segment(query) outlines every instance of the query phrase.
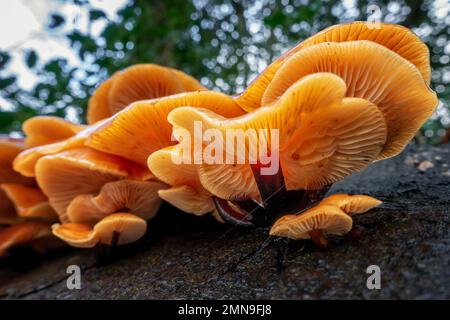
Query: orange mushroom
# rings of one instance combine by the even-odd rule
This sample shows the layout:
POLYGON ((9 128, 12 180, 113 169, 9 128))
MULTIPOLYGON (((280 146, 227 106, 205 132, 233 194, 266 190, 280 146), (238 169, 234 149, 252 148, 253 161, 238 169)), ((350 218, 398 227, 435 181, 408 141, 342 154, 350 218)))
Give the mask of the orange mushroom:
POLYGON ((270 104, 277 100, 284 92, 305 75, 321 72, 331 72, 341 77, 347 84, 346 96, 363 98, 376 105, 383 113, 386 119, 388 130, 387 142, 377 160, 397 155, 413 137, 416 132, 431 115, 438 104, 437 96, 428 86, 415 66, 394 52, 381 45, 368 41, 353 41, 338 43, 329 42, 310 46, 300 51, 286 60, 274 76, 264 93, 263 104, 270 104))
POLYGON ((180 107, 187 106, 207 108, 216 112, 226 117, 234 117, 244 113, 231 97, 220 93, 209 91, 198 91, 196 92, 184 93, 164 98, 135 102, 119 113, 110 118, 91 134, 86 142, 86 146, 108 153, 117 155, 136 162, 144 166, 147 166, 147 158, 154 152, 160 149, 176 143, 172 138, 172 127, 167 121, 167 116, 170 111, 180 107))
POLYGON ((51 221, 57 221, 57 216, 56 214, 49 204, 47 198, 38 188, 12 183, 0 184, 0 187, 5 193, 14 205, 17 216, 21 218, 26 218, 41 219, 51 221))
POLYGON ((22 129, 26 136, 25 143, 28 148, 49 144, 68 139, 84 129, 86 126, 74 124, 58 117, 48 116, 36 116, 25 121, 22 126, 22 129))
POLYGON ((28 221, 15 224, 0 230, 0 257, 5 256, 9 249, 15 246, 24 245, 32 245, 33 241, 35 240, 47 238, 51 236, 51 231, 50 224, 45 222, 37 221, 28 221))
MULTIPOLYGON (((431 73, 428 48, 415 34, 408 29, 402 26, 393 24, 379 23, 379 27, 374 28, 371 23, 363 21, 359 21, 332 26, 322 31, 300 43, 271 63, 249 86, 243 93, 236 98, 239 105, 248 112, 264 105, 262 101, 263 95, 279 69, 284 65, 285 61, 305 48, 321 43, 328 42, 339 42, 368 40, 383 46, 399 55, 410 62, 417 67, 426 83, 430 84, 430 77, 431 73)), ((354 60, 359 60, 360 55, 354 60)), ((330 70, 317 70, 320 71, 332 71, 330 70)))
MULTIPOLYGON (((203 130, 212 128, 219 130, 226 136, 226 131, 267 129, 267 140, 270 140, 271 128, 279 131, 279 150, 280 162, 287 190, 310 189, 318 189, 335 182, 354 172, 361 170, 376 159, 386 140, 386 126, 383 115, 377 107, 368 101, 360 98, 345 98, 346 86, 345 82, 337 76, 329 73, 318 73, 303 78, 288 89, 282 97, 275 105, 263 108, 235 119, 225 119, 206 110, 186 107, 176 109, 169 114, 168 120, 172 124, 186 129, 193 133, 193 121, 201 121, 203 130)), ((250 197, 255 199, 259 193, 248 158, 246 164, 200 164, 199 174, 202 185, 214 195, 224 199, 244 199, 250 197)), ((246 141, 245 150, 238 150, 248 157, 250 142, 246 141)), ((263 134, 257 138, 266 138, 263 134)), ((203 148, 207 146, 201 141, 203 148)), ((224 144, 222 150, 227 150, 224 144)))
POLYGON ((142 181, 150 179, 151 175, 147 168, 138 165, 132 162, 113 155, 106 154, 89 148, 76 148, 56 154, 43 157, 37 162, 36 169, 36 179, 41 189, 48 197, 50 203, 58 214, 61 221, 66 222, 70 221, 67 215, 67 208, 71 202, 76 196, 83 195, 96 195, 106 183, 123 179, 134 179, 142 181))
POLYGON ((358 214, 366 212, 371 209, 381 204, 383 202, 370 196, 362 195, 335 194, 324 198, 320 203, 320 205, 332 205, 338 207, 346 213, 350 215, 358 214))
POLYGON ((176 207, 188 213, 192 213, 198 215, 202 215, 214 211, 214 205, 210 193, 204 189, 200 182, 197 169, 197 164, 181 163, 181 156, 178 149, 174 146, 170 146, 155 152, 148 157, 148 166, 151 172, 160 180, 171 186, 171 188, 159 190, 158 193, 161 198, 176 207), (175 163, 173 159, 178 159, 175 163))
POLYGON ((349 232, 352 228, 352 218, 336 206, 321 205, 312 208, 304 212, 297 215, 285 215, 275 222, 270 231, 270 235, 286 237, 296 240, 303 239, 312 239, 314 243, 320 247, 325 247, 329 244, 325 236, 331 234, 340 236, 349 232))
POLYGON ((189 91, 206 90, 198 81, 181 71, 152 64, 138 64, 121 71, 117 72, 109 79, 100 85, 89 100, 88 113, 88 123, 94 123, 100 120, 110 117, 130 104, 135 101, 153 99, 189 91))
POLYGON ((37 162, 41 157, 58 153, 69 149, 84 147, 84 144, 88 136, 100 126, 103 122, 99 122, 95 124, 88 126, 71 137, 65 140, 35 147, 25 150, 16 156, 13 162, 13 168, 22 175, 28 177, 35 177, 35 167, 37 162))

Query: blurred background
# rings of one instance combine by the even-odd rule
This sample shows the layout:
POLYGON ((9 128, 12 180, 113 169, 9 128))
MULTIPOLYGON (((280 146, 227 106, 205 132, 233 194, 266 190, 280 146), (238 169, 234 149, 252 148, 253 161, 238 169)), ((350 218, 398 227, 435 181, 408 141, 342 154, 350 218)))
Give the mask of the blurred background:
POLYGON ((381 21, 401 24, 410 28, 426 42, 430 49, 432 68, 432 86, 441 99, 436 113, 417 136, 416 142, 437 144, 448 142, 450 138, 450 29, 450 0, 374 1, 342 0, 225 0, 221 1, 207 0, 3 0, 0 3, 0 132, 19 132, 21 123, 28 118, 38 114, 57 115, 75 122, 84 122, 87 100, 97 85, 117 70, 136 63, 157 63, 181 69, 199 79, 208 88, 230 93, 238 93, 275 58, 296 43, 330 25, 355 20, 381 21))

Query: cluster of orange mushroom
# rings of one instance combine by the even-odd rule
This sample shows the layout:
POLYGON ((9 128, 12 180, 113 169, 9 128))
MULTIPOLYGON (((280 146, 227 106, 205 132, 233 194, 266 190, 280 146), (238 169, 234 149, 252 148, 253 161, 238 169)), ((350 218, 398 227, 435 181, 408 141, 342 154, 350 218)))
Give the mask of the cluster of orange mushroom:
MULTIPOLYGON (((0 255, 5 255, 12 246, 27 245, 42 251, 58 244, 57 238, 74 247, 92 248, 98 244, 124 244, 136 241, 144 235, 149 220, 157 214, 162 200, 186 212, 197 215, 213 214, 219 221, 243 225, 271 225, 270 234, 295 239, 311 239, 319 245, 327 245, 326 234, 344 235, 352 230, 352 215, 364 212, 382 203, 372 197, 360 195, 325 195, 331 185, 375 162, 398 154, 433 112, 438 102, 436 94, 430 88, 430 66, 428 48, 410 30, 398 25, 382 24, 377 29, 364 21, 330 27, 302 42, 277 59, 251 83, 242 94, 232 96, 208 90, 195 79, 178 70, 151 64, 135 65, 117 73, 99 86, 89 100, 87 125, 78 125, 53 117, 39 116, 26 121, 23 126, 24 140, 1 137, 0 145, 0 255), (202 123, 202 130, 279 129, 279 148, 280 170, 271 176, 263 177, 252 163, 174 163, 173 159, 181 156, 172 135, 173 128, 183 128, 194 135, 194 121, 202 123)), ((196 141, 205 149, 203 141, 196 141)))

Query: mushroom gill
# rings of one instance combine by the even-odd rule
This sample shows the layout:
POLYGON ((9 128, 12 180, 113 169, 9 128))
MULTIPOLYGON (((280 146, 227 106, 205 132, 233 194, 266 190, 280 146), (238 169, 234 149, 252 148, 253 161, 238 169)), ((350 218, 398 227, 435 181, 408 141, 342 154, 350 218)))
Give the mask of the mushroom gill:
POLYGON ((341 236, 349 232, 352 228, 352 218, 336 206, 321 205, 310 209, 297 215, 293 214, 285 215, 276 221, 270 230, 270 235, 287 237, 295 240, 304 239, 312 239, 319 247, 325 247, 329 244, 325 236, 331 234, 341 236))
POLYGON ((137 64, 118 72, 114 73, 112 77, 100 85, 89 100, 88 111, 88 123, 94 123, 100 120, 110 117, 135 101, 153 99, 184 92, 200 90, 206 90, 197 80, 181 71, 152 64, 137 64))
MULTIPOLYGON (((347 87, 342 78, 330 73, 317 73, 303 78, 290 87, 274 105, 262 108, 238 118, 226 119, 204 109, 184 107, 174 110, 169 115, 168 120, 172 125, 188 129, 192 134, 194 121, 201 121, 203 130, 212 129, 219 130, 224 137, 229 132, 253 130, 264 130, 254 138, 248 138, 242 148, 235 151, 246 157, 244 164, 208 164, 203 161, 200 165, 200 179, 204 187, 215 196, 225 199, 245 199, 249 197, 258 202, 257 194, 261 193, 261 184, 255 183, 254 174, 259 168, 250 162, 249 154, 250 146, 264 141, 273 157, 279 156, 281 169, 273 175, 284 174, 284 180, 287 190, 301 190, 320 189, 366 167, 370 163, 375 160, 386 141, 386 125, 383 115, 375 105, 361 98, 345 98, 347 87), (277 133, 279 137, 277 149, 270 150, 272 135, 277 133)), ((270 176, 261 176, 263 184, 270 184, 270 176)), ((227 150, 226 145, 222 145, 223 150, 227 150)), ((203 149, 207 146, 202 142, 203 149)))
POLYGON ((50 237, 52 235, 51 230, 51 226, 48 222, 36 221, 28 221, 15 224, 2 229, 0 229, 0 257, 5 256, 9 249, 15 246, 32 244, 34 240, 42 239, 50 237))
POLYGON ((90 136, 86 143, 86 145, 95 149, 108 153, 117 155, 136 162, 144 166, 147 166, 147 158, 155 151, 176 143, 172 138, 172 127, 167 121, 167 116, 169 112, 177 108, 186 106, 206 108, 226 117, 234 117, 244 113, 231 97, 220 93, 209 91, 198 91, 196 92, 184 93, 163 98, 144 101, 135 102, 114 116, 110 118, 94 132, 90 136))
POLYGON ((430 77, 431 73, 428 48, 412 31, 400 25, 381 23, 375 29, 372 23, 364 21, 358 21, 354 22, 341 24, 329 27, 301 42, 271 63, 249 86, 245 91, 236 98, 240 106, 247 111, 253 110, 262 106, 262 99, 266 89, 279 69, 284 65, 285 61, 298 52, 310 46, 325 42, 341 42, 367 40, 379 44, 396 53, 416 66, 426 83, 430 84, 430 77))
POLYGON ((387 142, 377 160, 397 155, 413 137, 416 132, 431 115, 438 104, 437 96, 428 86, 415 66, 394 52, 381 45, 368 41, 353 41, 338 43, 328 42, 311 46, 299 51, 284 62, 275 75, 264 93, 263 104, 270 104, 279 99, 284 92, 305 75, 321 72, 331 72, 341 77, 347 83, 346 97, 357 97, 365 99, 376 105, 384 114, 388 128, 387 142))

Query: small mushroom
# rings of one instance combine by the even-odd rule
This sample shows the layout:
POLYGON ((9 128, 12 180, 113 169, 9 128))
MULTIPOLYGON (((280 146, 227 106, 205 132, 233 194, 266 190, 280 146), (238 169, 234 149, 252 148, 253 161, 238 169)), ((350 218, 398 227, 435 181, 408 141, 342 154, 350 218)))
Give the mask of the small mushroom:
POLYGON ((202 215, 214 211, 214 205, 210 193, 204 189, 200 182, 196 164, 182 163, 177 164, 173 162, 173 159, 181 157, 174 146, 171 146, 152 153, 148 159, 148 166, 151 172, 160 180, 171 186, 169 189, 163 189, 158 191, 159 196, 163 199, 181 210, 198 215, 202 215))
POLYGON ((15 224, 2 229, 0 229, 0 257, 5 256, 9 249, 15 246, 22 245, 31 244, 35 240, 45 238, 51 236, 51 231, 50 224, 45 222, 37 221, 28 221, 15 224))
POLYGON ((383 46, 399 55, 417 67, 426 83, 429 84, 431 72, 429 57, 429 51, 426 45, 412 32, 407 28, 400 25, 381 23, 376 28, 372 28, 372 24, 364 20, 332 26, 314 35, 300 43, 272 62, 249 86, 242 94, 236 97, 236 100, 242 108, 247 111, 251 111, 264 105, 262 102, 263 95, 277 72, 290 57, 310 46, 326 42, 342 42, 368 40, 383 46))
POLYGON ((94 132, 89 137, 86 143, 87 146, 104 152, 114 154, 138 163, 147 167, 147 159, 153 152, 176 143, 172 140, 172 127, 167 120, 167 116, 170 111, 180 107, 187 106, 207 108, 217 113, 226 117, 234 117, 243 114, 243 112, 233 99, 226 95, 220 93, 209 91, 199 91, 195 92, 185 93, 164 98, 135 102, 119 113, 109 119, 94 132))
POLYGON ((109 79, 100 85, 89 100, 88 111, 88 123, 94 123, 100 120, 110 117, 135 101, 153 99, 189 91, 206 90, 197 80, 181 71, 152 64, 137 64, 116 73, 109 79))
POLYGON ((398 154, 414 136, 417 131, 432 114, 438 103, 437 95, 427 85, 417 67, 394 52, 379 44, 369 41, 352 41, 343 43, 331 42, 322 43, 310 46, 301 50, 286 60, 274 76, 264 93, 262 104, 267 105, 278 100, 293 84, 306 75, 321 72, 331 72, 341 77, 347 84, 346 97, 357 97, 365 99, 376 105, 384 114, 388 128, 387 141, 381 153, 376 159, 380 160, 398 154), (364 57, 364 59, 358 59, 354 57, 364 57))
POLYGON ((7 136, 0 136, 0 183, 18 183, 26 185, 33 185, 35 180, 24 177, 14 170, 12 163, 16 156, 21 152, 25 150, 24 143, 22 139, 13 139, 7 136))
POLYGON ((381 201, 369 196, 361 195, 335 194, 324 198, 320 203, 320 205, 332 205, 338 207, 346 213, 350 215, 358 214, 366 212, 371 209, 383 203, 381 201))
POLYGON ((87 248, 91 248, 99 243, 108 244, 116 244, 121 245, 131 243, 140 239, 146 233, 147 224, 145 220, 129 213, 116 213, 107 216, 101 220, 92 227, 86 224, 75 223, 57 224, 53 225, 52 228, 53 234, 57 237, 75 247, 87 248))
POLYGON ((47 198, 38 188, 12 183, 5 183, 0 185, 0 187, 5 193, 14 205, 17 216, 21 218, 26 218, 41 219, 51 221, 57 221, 57 215, 48 202, 47 198))
POLYGON ((67 208, 71 202, 76 196, 83 195, 96 195, 106 183, 123 179, 132 179, 142 181, 150 179, 151 175, 148 169, 130 161, 113 155, 107 154, 88 148, 79 148, 69 150, 56 154, 43 157, 36 163, 36 179, 42 191, 47 195, 52 206, 58 214, 62 222, 71 222, 67 216, 67 208))
POLYGON ((303 239, 311 239, 318 247, 325 247, 329 244, 325 236, 331 234, 341 236, 349 232, 352 228, 352 218, 336 206, 325 205, 321 205, 312 208, 304 212, 297 215, 290 214, 282 217, 275 222, 270 231, 270 235, 286 237, 296 240, 303 239))
POLYGON ((27 148, 30 148, 38 146, 45 145, 65 140, 75 135, 86 127, 84 126, 71 123, 61 118, 50 116, 36 116, 25 121, 22 126, 22 129, 26 136, 25 143, 27 148))

